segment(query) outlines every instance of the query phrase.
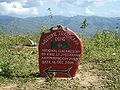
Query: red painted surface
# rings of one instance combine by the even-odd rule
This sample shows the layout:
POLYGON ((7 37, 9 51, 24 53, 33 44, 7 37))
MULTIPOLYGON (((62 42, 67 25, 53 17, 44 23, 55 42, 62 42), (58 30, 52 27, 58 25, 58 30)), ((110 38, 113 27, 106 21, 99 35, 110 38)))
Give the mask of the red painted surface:
POLYGON ((78 68, 78 67, 80 63, 80 59, 82 55, 82 49, 83 45, 82 42, 75 33, 68 29, 64 28, 64 26, 58 25, 53 27, 49 30, 47 31, 41 36, 39 44, 39 64, 40 72, 41 76, 46 77, 48 73, 49 74, 54 72, 56 77, 74 77, 78 68))

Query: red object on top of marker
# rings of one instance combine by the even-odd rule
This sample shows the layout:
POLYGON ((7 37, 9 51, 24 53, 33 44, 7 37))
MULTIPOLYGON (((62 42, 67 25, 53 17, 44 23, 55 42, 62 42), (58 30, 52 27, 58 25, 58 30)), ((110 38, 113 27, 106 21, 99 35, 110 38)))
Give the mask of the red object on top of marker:
POLYGON ((78 67, 80 63, 80 59, 82 55, 82 50, 83 46, 82 42, 76 34, 71 30, 61 25, 56 25, 58 26, 54 26, 50 29, 43 33, 40 39, 39 46, 39 64, 40 72, 41 76, 45 77, 50 74, 53 73, 55 73, 55 77, 74 77, 78 68, 78 67))

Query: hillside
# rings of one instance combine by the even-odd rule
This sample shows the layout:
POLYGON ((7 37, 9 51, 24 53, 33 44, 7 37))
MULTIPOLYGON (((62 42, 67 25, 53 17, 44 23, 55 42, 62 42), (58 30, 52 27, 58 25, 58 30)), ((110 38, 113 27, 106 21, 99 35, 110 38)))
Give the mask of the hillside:
MULTIPOLYGON (((107 28, 110 29, 115 29, 116 25, 116 23, 120 23, 118 19, 117 21, 118 18, 110 18, 94 16, 76 16, 72 17, 58 16, 53 16, 53 18, 48 17, 50 16, 37 17, 21 18, 14 17, 8 16, 0 16, 0 29, 8 33, 9 32, 12 30, 19 33, 25 33, 30 32, 39 31, 42 25, 45 25, 50 26, 58 24, 62 24, 68 27, 74 31, 75 32, 80 32, 87 35, 91 35, 95 34, 95 32, 99 29, 107 28), (88 30, 80 30, 80 28, 79 28, 84 19, 85 17, 88 21, 89 25, 87 29, 88 30)), ((120 34, 120 31, 119 32, 120 34)))

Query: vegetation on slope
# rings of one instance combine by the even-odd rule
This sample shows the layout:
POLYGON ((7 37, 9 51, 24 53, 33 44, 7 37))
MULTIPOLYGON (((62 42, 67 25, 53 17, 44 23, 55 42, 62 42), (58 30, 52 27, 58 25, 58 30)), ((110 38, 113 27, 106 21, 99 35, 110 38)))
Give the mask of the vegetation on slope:
MULTIPOLYGON (((7 16, 0 16, 0 30, 3 30, 8 33, 12 30, 12 31, 20 33, 26 33, 30 32, 34 30, 34 31, 38 31, 42 26, 43 25, 51 26, 54 25, 58 24, 62 24, 68 27, 74 31, 75 32, 80 32, 84 34, 85 35, 93 36, 98 29, 100 28, 102 32, 102 28, 108 28, 109 30, 114 29, 115 29, 117 25, 116 24, 120 23, 118 19, 119 18, 109 18, 94 16, 78 16, 80 15, 72 17, 56 16, 52 16, 52 18, 51 18, 48 16, 38 17, 22 18, 13 17, 7 16), (82 21, 83 23, 84 18, 86 18, 89 24, 89 25, 86 31, 79 31, 79 26, 81 26, 82 21)), ((120 30, 119 33, 120 35, 120 30)))

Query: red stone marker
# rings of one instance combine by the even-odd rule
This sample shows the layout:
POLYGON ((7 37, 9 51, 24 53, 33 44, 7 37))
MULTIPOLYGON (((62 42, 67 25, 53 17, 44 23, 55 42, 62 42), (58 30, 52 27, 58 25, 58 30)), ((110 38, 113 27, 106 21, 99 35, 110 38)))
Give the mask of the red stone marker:
POLYGON ((80 59, 82 55, 82 49, 83 45, 82 42, 76 34, 69 29, 61 25, 56 25, 58 26, 53 26, 53 27, 42 34, 39 44, 39 62, 40 72, 41 76, 45 77, 50 74, 53 73, 55 73, 55 77, 74 77, 78 68, 78 67, 80 63, 80 59))

